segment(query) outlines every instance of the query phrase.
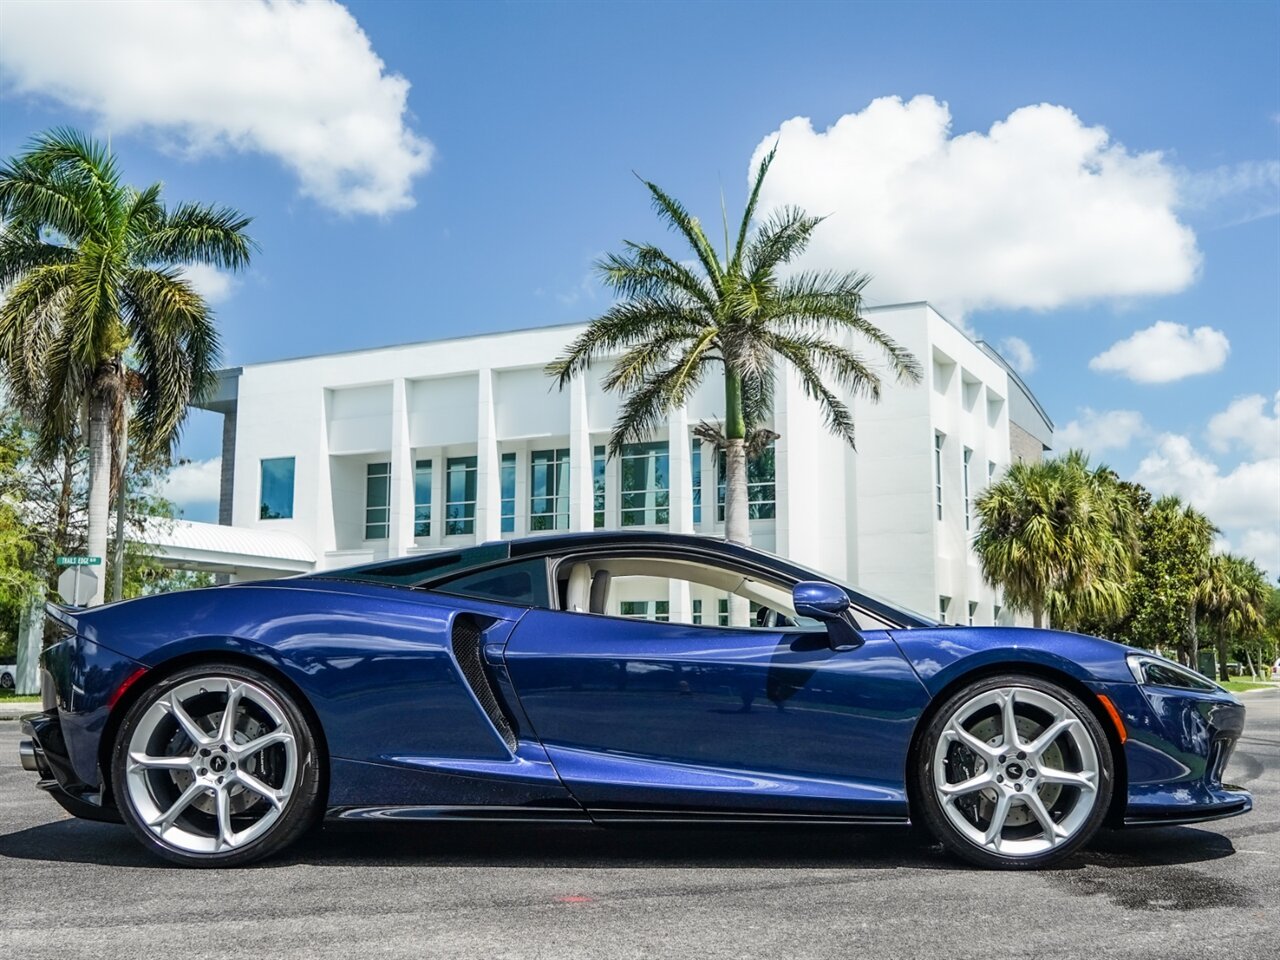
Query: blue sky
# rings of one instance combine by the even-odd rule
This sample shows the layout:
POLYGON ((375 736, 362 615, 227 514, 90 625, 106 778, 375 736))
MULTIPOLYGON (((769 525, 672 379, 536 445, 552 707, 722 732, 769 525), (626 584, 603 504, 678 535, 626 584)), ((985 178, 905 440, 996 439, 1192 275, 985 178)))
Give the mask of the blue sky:
MULTIPOLYGON (((1280 57, 1280 6, 1273 3, 1193 4, 352 3, 130 6, 52 18, 48 7, 9 3, 0 12, 0 153, 13 154, 33 133, 65 123, 108 134, 131 182, 165 181, 167 198, 224 201, 252 215, 261 251, 245 276, 199 278, 215 298, 229 364, 451 335, 587 319, 606 304, 589 273, 592 259, 625 239, 663 239, 632 170, 657 181, 711 221, 724 191, 731 210, 741 206, 753 152, 776 139, 781 148, 770 198, 832 214, 812 265, 855 267, 874 273, 871 300, 925 299, 1010 354, 1068 439, 1158 490, 1183 493, 1218 519, 1228 542, 1280 573, 1280 57)), ((199 462, 218 455, 218 422, 208 415, 192 419, 181 452, 199 462)), ((193 518, 211 517, 207 470, 173 489, 193 518)))

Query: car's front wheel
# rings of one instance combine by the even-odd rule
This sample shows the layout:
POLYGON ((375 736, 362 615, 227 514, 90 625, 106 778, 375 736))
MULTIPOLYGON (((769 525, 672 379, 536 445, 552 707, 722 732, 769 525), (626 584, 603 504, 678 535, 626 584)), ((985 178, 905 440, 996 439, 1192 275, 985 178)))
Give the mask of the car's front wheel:
POLYGON ((321 773, 314 734, 303 712, 287 691, 266 674, 234 664, 208 664, 185 669, 147 689, 131 707, 119 729, 113 756, 113 783, 117 806, 124 821, 147 847, 167 859, 189 866, 234 866, 283 850, 311 825, 318 811, 321 773))
POLYGON ((1010 675, 984 678, 953 694, 934 715, 922 740, 916 785, 918 805, 930 830, 954 853, 977 865, 1006 868, 1036 868, 1058 862, 1088 842, 1104 821, 1113 789, 1113 757, 1105 734, 1095 715, 1069 690, 1037 677, 1010 675))

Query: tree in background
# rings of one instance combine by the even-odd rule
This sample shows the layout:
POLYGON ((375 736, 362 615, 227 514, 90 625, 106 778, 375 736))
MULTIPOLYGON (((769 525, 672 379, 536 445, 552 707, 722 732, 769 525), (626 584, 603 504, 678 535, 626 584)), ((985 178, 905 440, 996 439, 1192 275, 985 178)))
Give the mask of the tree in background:
POLYGON ((654 183, 645 181, 658 217, 688 242, 696 267, 652 245, 625 242, 625 252, 607 256, 597 265, 603 281, 619 299, 587 328, 547 370, 563 388, 594 361, 619 354, 603 384, 626 397, 610 440, 610 454, 617 455, 625 443, 643 440, 665 424, 670 413, 684 405, 711 371, 723 371, 725 419, 722 429, 703 424, 699 434, 724 450, 726 469, 725 530, 728 540, 749 542, 747 448, 767 443, 756 430, 771 408, 776 364, 781 360, 797 372, 807 394, 816 400, 831 431, 853 444, 854 417, 836 390, 876 400, 882 390, 882 376, 849 342, 863 340, 886 358, 889 370, 897 380, 917 382, 921 375, 916 359, 862 316, 862 291, 869 278, 859 273, 780 273, 806 247, 821 220, 795 208, 781 208, 753 228, 759 194, 773 157, 773 150, 761 162, 732 247, 727 219, 724 223, 724 256, 718 255, 699 222, 654 183))
POLYGON ((1137 538, 1133 492, 1106 466, 1091 467, 1086 454, 1071 450, 1065 456, 1036 463, 1014 463, 1001 479, 990 485, 975 501, 979 527, 973 543, 985 580, 1003 590, 1005 604, 1015 610, 1030 612, 1037 628, 1048 622, 1071 629, 1090 618, 1114 619, 1123 615, 1129 603, 1125 585, 1133 567, 1137 538))
POLYGON ((137 386, 134 435, 146 452, 170 451, 192 400, 211 387, 219 356, 218 338, 209 307, 181 273, 182 264, 204 264, 235 271, 248 265, 252 242, 245 232, 250 220, 233 210, 192 203, 165 208, 158 183, 139 191, 121 183, 114 158, 99 144, 71 130, 57 130, 35 138, 26 152, 0 165, 0 287, 7 291, 0 313, 0 359, 9 395, 36 428, 36 455, 47 462, 67 455, 81 419, 87 419, 88 477, 87 552, 105 556, 112 480, 124 474, 118 437, 128 410, 129 359, 137 386))
POLYGON ((1143 515, 1139 524, 1139 558, 1128 591, 1132 599, 1131 613, 1127 620, 1109 633, 1118 640, 1148 649, 1157 649, 1174 643, 1183 662, 1197 669, 1199 652, 1198 613, 1201 584, 1207 576, 1213 539, 1218 530, 1205 515, 1173 496, 1157 499, 1143 515))
POLYGON ((1209 559, 1206 575, 1199 585, 1196 602, 1203 611, 1205 624, 1216 645, 1219 679, 1228 680, 1228 663, 1234 650, 1246 652, 1249 644, 1264 633, 1266 608, 1272 592, 1262 572, 1252 560, 1232 554, 1216 554, 1209 559))
MULTIPOLYGON (((20 608, 33 587, 53 595, 61 568, 56 565, 57 556, 84 553, 88 526, 88 459, 83 443, 69 443, 65 452, 48 459, 34 456, 39 436, 26 427, 20 414, 9 406, 0 406, 0 661, 12 654, 20 608)), ((164 523, 176 517, 176 508, 158 492, 171 465, 165 452, 147 454, 135 447, 129 455, 124 481, 129 519, 123 576, 125 597, 212 584, 212 576, 163 568, 138 542, 147 523, 164 523)), ((110 575, 114 556, 110 556, 102 574, 110 575)))

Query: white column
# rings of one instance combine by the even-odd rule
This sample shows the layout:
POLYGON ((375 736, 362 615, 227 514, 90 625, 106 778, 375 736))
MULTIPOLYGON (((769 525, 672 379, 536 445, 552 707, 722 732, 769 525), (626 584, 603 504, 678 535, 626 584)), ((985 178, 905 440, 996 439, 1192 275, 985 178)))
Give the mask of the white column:
POLYGON ((409 436, 407 386, 405 378, 396 378, 392 386, 392 411, 390 465, 389 555, 395 557, 404 555, 413 543, 414 489, 414 461, 409 436))
MULTIPOLYGON (((668 425, 670 530, 674 533, 694 533, 692 515, 692 495, 691 450, 687 409, 682 407, 670 414, 668 425)), ((688 603, 687 590, 684 600, 688 603)))
POLYGON ((579 376, 572 379, 568 387, 570 407, 569 447, 570 453, 570 529, 576 531, 589 531, 594 528, 593 452, 588 419, 585 380, 579 376))
POLYGON ((478 373, 477 496, 475 529, 477 543, 499 539, 501 535, 501 514, 500 509, 501 483, 493 388, 493 375, 491 369, 481 369, 478 373))

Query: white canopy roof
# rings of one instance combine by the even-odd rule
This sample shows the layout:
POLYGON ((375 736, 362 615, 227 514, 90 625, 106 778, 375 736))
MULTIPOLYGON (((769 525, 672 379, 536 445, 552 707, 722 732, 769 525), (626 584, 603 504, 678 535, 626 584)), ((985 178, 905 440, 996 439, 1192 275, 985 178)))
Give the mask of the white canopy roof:
POLYGON ((144 518, 142 532, 131 539, 154 548, 157 558, 179 567, 234 573, 253 571, 285 573, 309 572, 315 568, 316 559, 312 549, 301 539, 286 533, 183 520, 169 520, 162 518, 144 518))

